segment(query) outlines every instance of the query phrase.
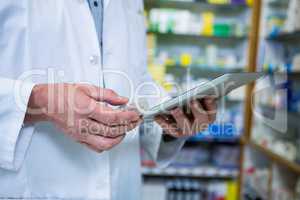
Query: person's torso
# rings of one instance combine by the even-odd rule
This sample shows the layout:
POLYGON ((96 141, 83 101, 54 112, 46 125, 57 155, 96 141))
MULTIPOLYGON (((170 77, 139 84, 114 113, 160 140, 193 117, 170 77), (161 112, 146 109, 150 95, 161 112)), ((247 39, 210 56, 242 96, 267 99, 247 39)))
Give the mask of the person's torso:
MULTIPOLYGON (((52 82, 87 82, 101 87, 103 76, 106 87, 114 90, 121 95, 131 97, 137 82, 137 77, 141 76, 146 61, 145 46, 145 34, 144 19, 142 11, 142 0, 110 0, 105 7, 103 42, 103 67, 101 63, 101 53, 93 20, 86 0, 12 0, 1 2, 0 9, 0 76, 15 79, 19 78, 31 80, 37 83, 52 82)), ((131 132, 121 144, 110 151, 100 154, 95 153, 76 143, 65 136, 49 123, 41 123, 37 125, 23 165, 19 172, 10 172, 0 169, 0 197, 8 198, 29 199, 123 199, 125 194, 127 199, 139 199, 140 175, 139 144, 137 131, 131 132)))

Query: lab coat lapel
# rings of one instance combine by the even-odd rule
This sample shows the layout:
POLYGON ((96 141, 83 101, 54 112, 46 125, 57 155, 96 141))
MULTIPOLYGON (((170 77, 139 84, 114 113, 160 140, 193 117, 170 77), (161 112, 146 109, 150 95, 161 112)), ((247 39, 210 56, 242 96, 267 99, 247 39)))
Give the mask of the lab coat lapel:
POLYGON ((109 4, 111 1, 112 0, 104 0, 104 8, 107 8, 109 4))
POLYGON ((128 57, 129 58, 128 46, 128 42, 127 38, 128 34, 128 20, 127 13, 123 6, 124 0, 110 0, 109 8, 108 6, 105 14, 106 18, 104 24, 104 30, 103 34, 104 44, 104 67, 105 75, 104 73, 105 83, 106 87, 113 89, 121 95, 126 96, 130 96, 130 93, 132 84, 130 83, 131 79, 131 74, 127 71, 129 71, 128 57), (115 26, 111 26, 112 23, 115 26), (119 59, 114 59, 117 57, 119 59))

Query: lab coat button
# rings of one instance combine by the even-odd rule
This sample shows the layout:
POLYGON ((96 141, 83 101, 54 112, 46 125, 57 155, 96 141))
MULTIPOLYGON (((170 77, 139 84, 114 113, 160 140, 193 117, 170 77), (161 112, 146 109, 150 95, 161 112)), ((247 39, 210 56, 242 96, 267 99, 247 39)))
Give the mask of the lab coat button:
POLYGON ((93 65, 97 65, 99 62, 100 58, 97 56, 94 55, 89 58, 91 59, 89 59, 91 64, 93 65))

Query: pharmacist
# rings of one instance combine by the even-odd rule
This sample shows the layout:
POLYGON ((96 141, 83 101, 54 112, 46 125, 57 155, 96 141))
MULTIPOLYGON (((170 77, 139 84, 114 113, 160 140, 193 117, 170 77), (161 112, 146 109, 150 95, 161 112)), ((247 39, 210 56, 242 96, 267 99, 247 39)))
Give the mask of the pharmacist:
POLYGON ((195 101, 189 104, 192 112, 188 117, 179 107, 171 112, 171 117, 163 116, 157 118, 151 129, 154 133, 147 132, 141 136, 138 132, 142 120, 135 108, 119 109, 110 105, 118 106, 126 104, 137 96, 148 95, 150 100, 153 96, 154 86, 147 74, 146 67, 145 31, 142 0, 61 0, 10 0, 0 2, 0 128, 0 199, 67 200, 81 199, 88 200, 140 200, 141 179, 140 156, 140 144, 155 162, 166 165, 180 149, 186 137, 202 130, 202 125, 211 123, 216 116, 212 112, 215 108, 214 100, 195 101), (185 128, 186 124, 201 127, 195 129, 185 128), (199 112, 201 106, 205 112, 199 112))

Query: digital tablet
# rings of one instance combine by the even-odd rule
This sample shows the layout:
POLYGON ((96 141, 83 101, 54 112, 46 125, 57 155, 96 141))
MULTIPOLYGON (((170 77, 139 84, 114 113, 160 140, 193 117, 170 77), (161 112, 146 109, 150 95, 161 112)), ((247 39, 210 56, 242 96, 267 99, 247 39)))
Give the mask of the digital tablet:
POLYGON ((231 73, 225 74, 217 78, 207 82, 205 82, 191 89, 186 91, 175 97, 161 103, 143 112, 144 119, 152 119, 158 115, 166 112, 177 107, 181 107, 185 105, 190 101, 196 99, 202 99, 206 97, 212 97, 217 99, 226 95, 233 90, 250 83, 256 80, 265 75, 265 73, 261 72, 254 73, 250 73, 244 72, 246 73, 231 73))

